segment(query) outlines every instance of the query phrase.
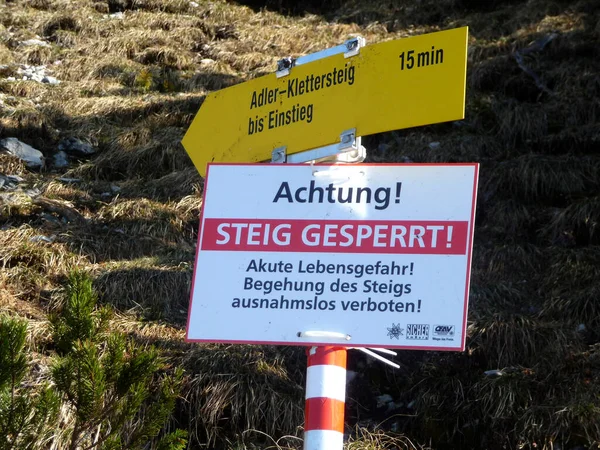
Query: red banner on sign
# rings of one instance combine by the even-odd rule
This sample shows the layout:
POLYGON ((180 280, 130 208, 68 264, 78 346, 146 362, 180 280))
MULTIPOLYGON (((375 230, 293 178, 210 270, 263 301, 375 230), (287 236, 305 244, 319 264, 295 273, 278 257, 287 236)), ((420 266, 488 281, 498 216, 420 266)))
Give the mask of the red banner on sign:
POLYGON ((226 251, 302 252, 409 254, 452 255, 465 255, 467 250, 468 221, 392 221, 364 220, 350 221, 322 220, 241 219, 204 219, 201 243, 201 250, 226 251))

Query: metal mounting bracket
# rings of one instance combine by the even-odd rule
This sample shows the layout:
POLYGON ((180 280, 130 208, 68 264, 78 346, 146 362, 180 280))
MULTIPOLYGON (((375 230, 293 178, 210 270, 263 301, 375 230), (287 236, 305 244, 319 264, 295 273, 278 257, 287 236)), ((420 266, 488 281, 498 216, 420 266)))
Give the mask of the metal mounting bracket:
MULTIPOLYGON (((297 338, 317 338, 336 339, 342 341, 350 341, 353 337, 347 333, 339 332, 309 330, 311 331, 301 331, 297 332, 297 338)), ((400 368, 400 365, 383 357, 376 352, 397 356, 397 353, 393 351, 381 348, 367 348, 351 347, 348 349, 356 349, 380 361, 397 369, 400 368)), ((313 355, 315 347, 312 347, 310 351, 313 355)))
POLYGON ((346 41, 342 44, 317 52, 299 57, 295 59, 291 57, 282 58, 277 63, 276 77, 279 78, 289 75, 292 68, 298 66, 334 55, 343 53, 345 58, 349 58, 358 55, 360 51, 360 49, 366 45, 366 39, 360 36, 357 36, 346 41))
POLYGON ((343 340, 347 341, 351 340, 351 335, 345 333, 324 331, 301 331, 297 333, 297 337, 302 338, 330 338, 343 340))
POLYGON ((274 163, 283 163, 287 162, 286 148, 287 147, 283 146, 277 148, 272 151, 272 155, 271 162, 274 163))
POLYGON ((271 163, 290 163, 323 162, 356 163, 364 161, 366 157, 366 150, 361 144, 361 138, 356 136, 356 128, 343 131, 340 135, 340 142, 336 144, 316 148, 293 154, 288 154, 285 146, 274 149, 272 153, 271 163))

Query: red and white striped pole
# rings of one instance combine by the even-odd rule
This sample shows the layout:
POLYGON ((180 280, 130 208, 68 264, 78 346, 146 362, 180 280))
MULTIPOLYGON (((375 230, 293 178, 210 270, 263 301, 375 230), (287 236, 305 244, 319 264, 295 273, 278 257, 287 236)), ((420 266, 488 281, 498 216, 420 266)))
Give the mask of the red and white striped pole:
POLYGON ((308 361, 306 389, 304 450, 342 450, 343 445, 345 396, 346 386, 346 371, 347 351, 345 347, 321 346, 319 347, 311 347, 308 352, 308 361))

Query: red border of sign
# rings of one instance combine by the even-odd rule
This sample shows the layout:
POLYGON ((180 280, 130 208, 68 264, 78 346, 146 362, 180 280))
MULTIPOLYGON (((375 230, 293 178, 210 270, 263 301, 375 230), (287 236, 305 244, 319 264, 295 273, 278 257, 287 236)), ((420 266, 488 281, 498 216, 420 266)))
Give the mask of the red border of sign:
MULTIPOLYGON (((360 163, 351 165, 372 166, 376 167, 389 166, 449 166, 453 167, 462 166, 474 167, 473 189, 470 226, 467 244, 467 268, 463 314, 462 341, 459 347, 430 347, 395 345, 385 345, 386 348, 405 350, 450 351, 464 351, 466 346, 466 337, 467 319, 473 246, 475 214, 477 195, 479 163, 409 163, 405 164, 387 163, 382 164, 374 163, 360 163)), ((186 333, 185 342, 196 343, 212 343, 258 345, 276 345, 305 346, 309 347, 333 345, 341 347, 372 347, 376 344, 361 344, 322 342, 295 342, 222 340, 199 339, 188 339, 189 325, 191 313, 196 274, 196 267, 203 231, 204 206, 208 189, 208 177, 211 166, 254 166, 258 163, 208 163, 207 168, 203 196, 202 210, 201 210, 196 252, 186 327, 186 333)), ((321 166, 334 166, 339 164, 328 163, 326 164, 314 164, 321 166)), ((294 163, 285 166, 306 166, 306 164, 294 163)), ((263 164, 274 167, 280 166, 270 163, 263 164)))

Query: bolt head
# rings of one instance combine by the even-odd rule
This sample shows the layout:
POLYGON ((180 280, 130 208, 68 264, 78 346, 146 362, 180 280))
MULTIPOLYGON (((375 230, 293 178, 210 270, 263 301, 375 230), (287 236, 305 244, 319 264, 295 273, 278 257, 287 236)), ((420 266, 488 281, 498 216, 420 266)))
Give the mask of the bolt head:
POLYGON ((282 59, 278 61, 277 66, 277 70, 280 71, 288 69, 292 67, 294 61, 292 57, 288 57, 282 59))
POLYGON ((351 51, 355 49, 358 45, 358 39, 352 39, 346 43, 346 47, 348 51, 351 51))

